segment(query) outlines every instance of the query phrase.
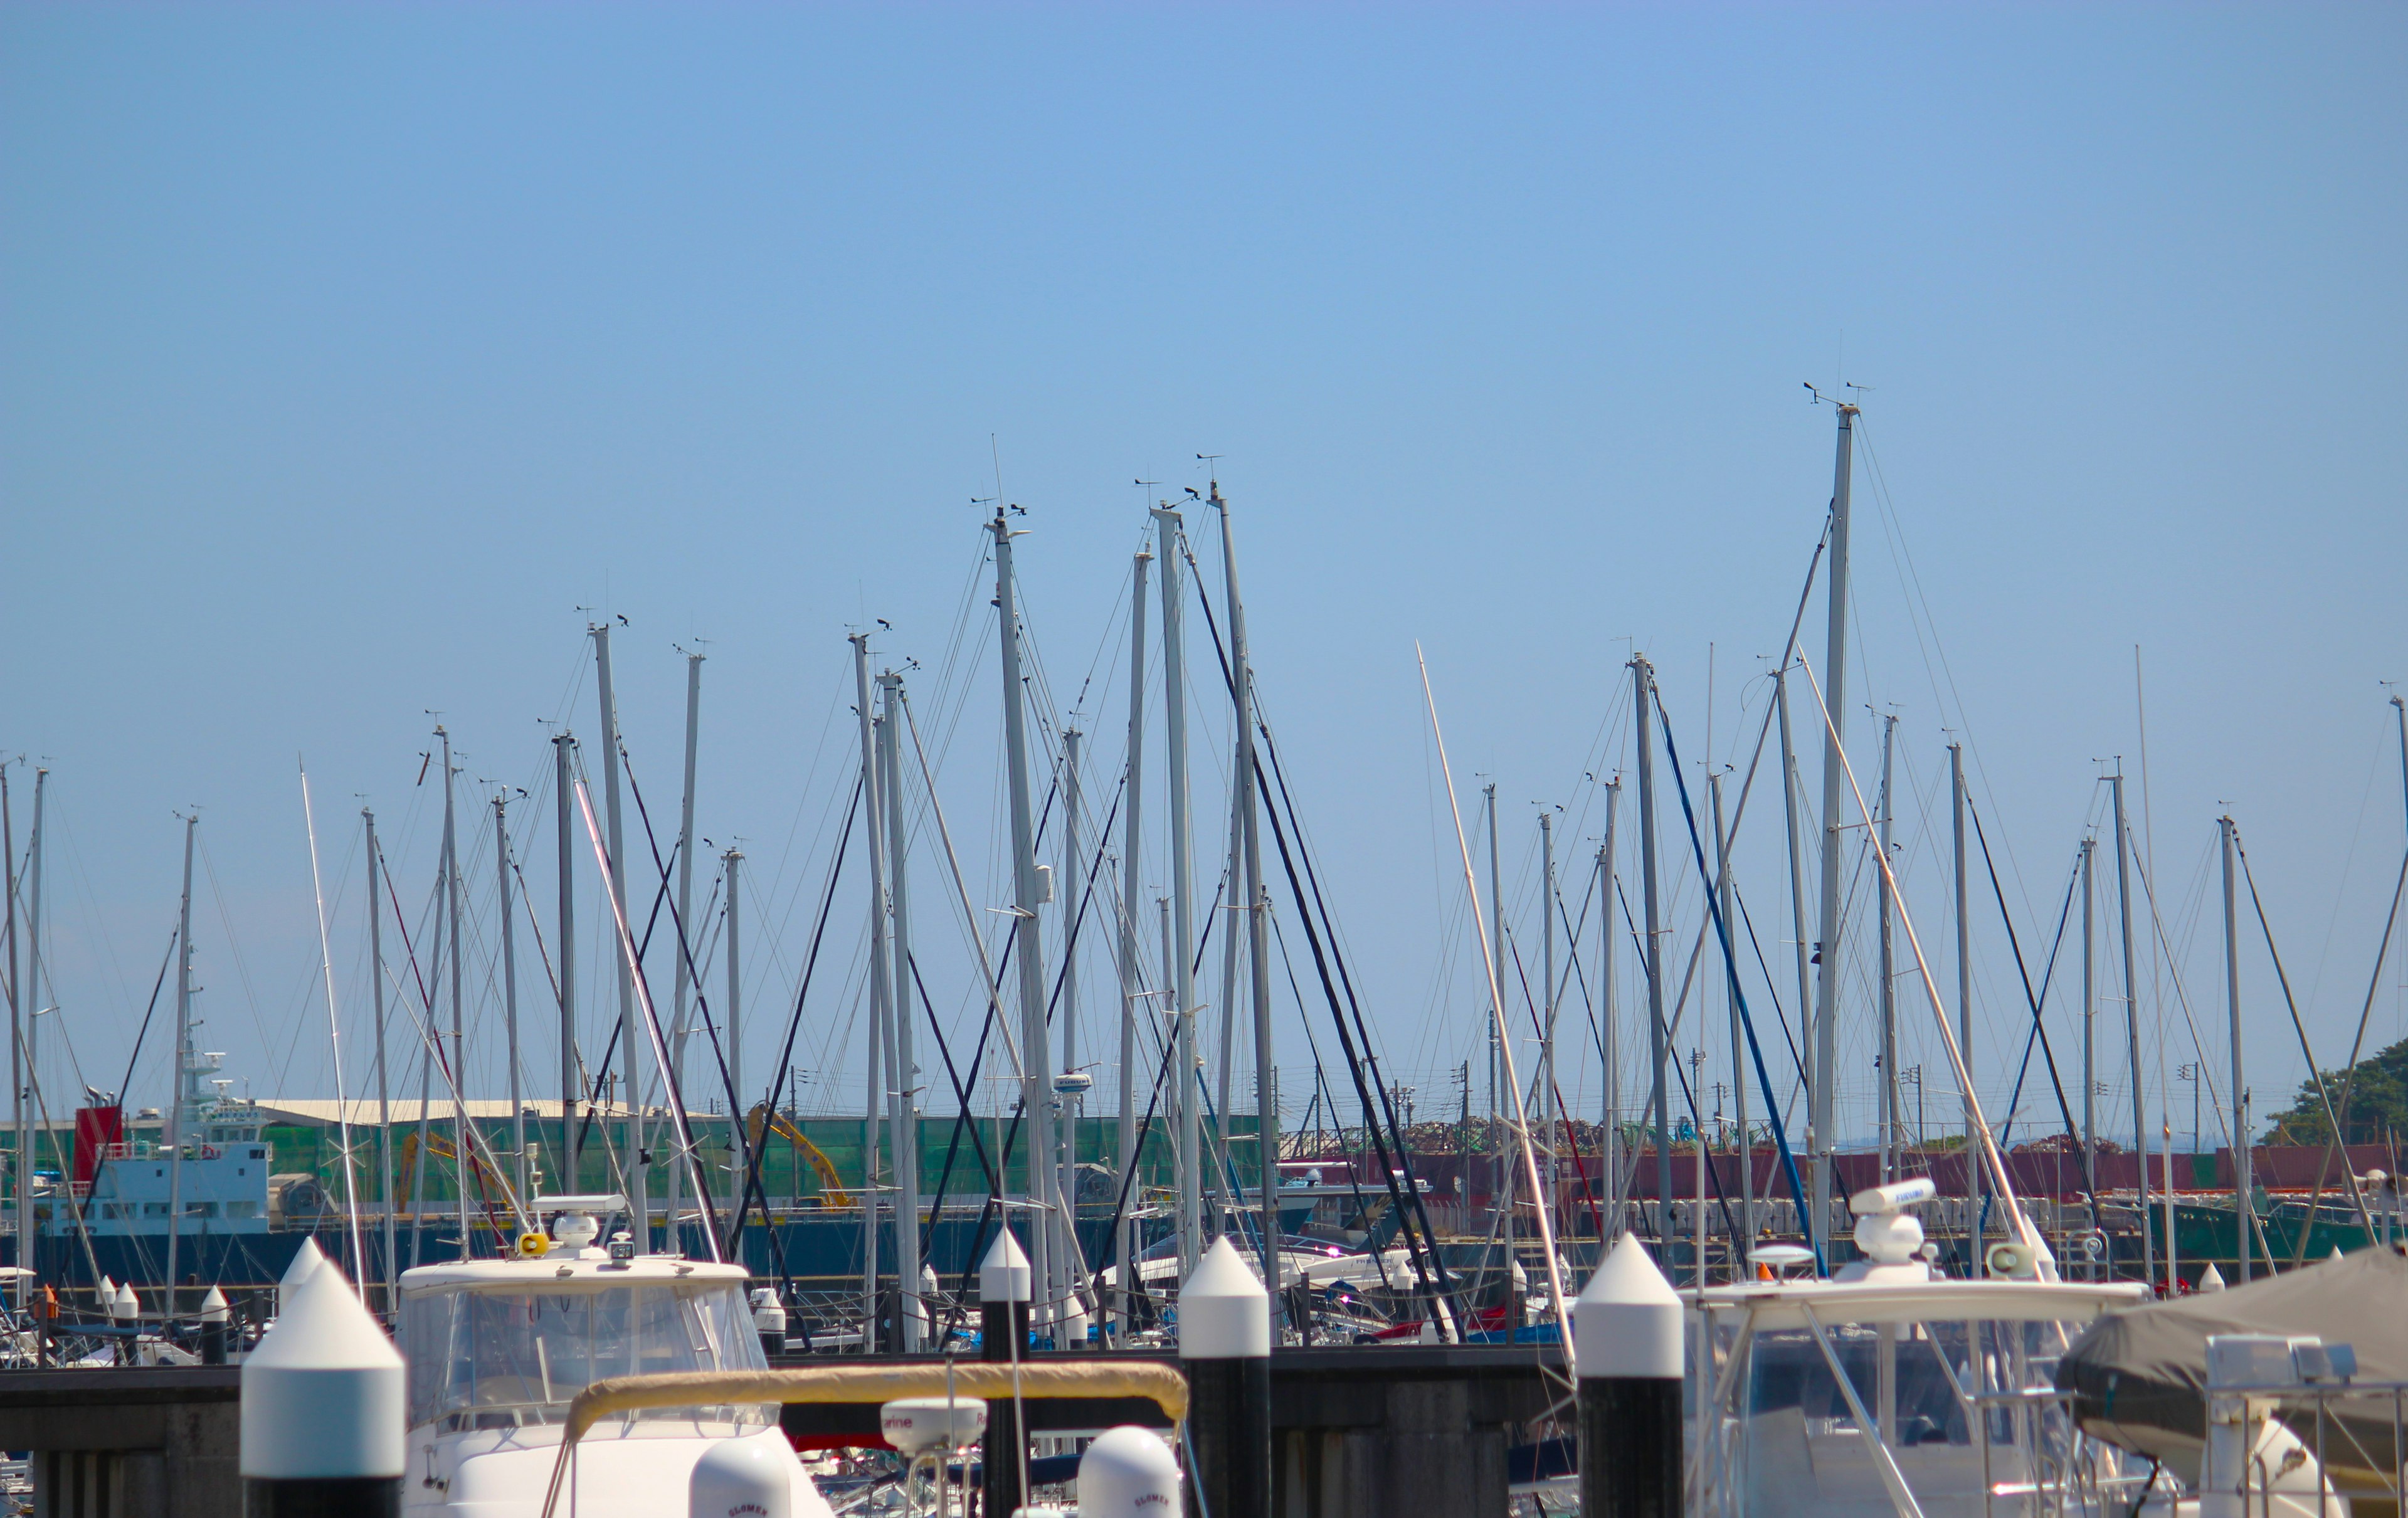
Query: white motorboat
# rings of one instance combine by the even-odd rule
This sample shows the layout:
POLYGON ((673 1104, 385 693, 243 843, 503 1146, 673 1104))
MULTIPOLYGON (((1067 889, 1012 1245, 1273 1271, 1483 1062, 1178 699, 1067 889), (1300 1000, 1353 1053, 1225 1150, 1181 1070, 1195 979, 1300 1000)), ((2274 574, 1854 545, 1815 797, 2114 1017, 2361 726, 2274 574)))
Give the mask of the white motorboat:
MULTIPOLYGON (((555 1198, 538 1204, 541 1211, 561 1210, 546 1248, 525 1247, 518 1258, 433 1265, 404 1272, 397 1338, 408 1368, 408 1460, 403 1511, 424 1518, 538 1518, 556 1464, 570 1400, 592 1381, 630 1374, 767 1368, 739 1267, 635 1253, 624 1233, 598 1248, 596 1217, 624 1207, 614 1198, 555 1198)), ((733 1406, 638 1411, 600 1422, 573 1450, 556 1511, 564 1518, 617 1518, 686 1511, 688 1482, 700 1456, 724 1440, 756 1440, 790 1471, 796 1518, 831 1513, 780 1429, 775 1406, 733 1406)))

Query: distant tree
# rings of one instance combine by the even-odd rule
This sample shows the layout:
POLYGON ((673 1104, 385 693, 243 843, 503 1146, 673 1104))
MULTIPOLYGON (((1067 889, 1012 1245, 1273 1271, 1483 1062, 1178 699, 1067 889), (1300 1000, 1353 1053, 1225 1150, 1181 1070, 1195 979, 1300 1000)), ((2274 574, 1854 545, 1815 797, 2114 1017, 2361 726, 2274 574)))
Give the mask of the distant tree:
POLYGON ((2348 1071, 2329 1071, 2301 1084, 2293 1106, 2270 1117, 2263 1143, 2317 1145, 2330 1142, 2331 1134, 2317 1084, 2339 1114, 2345 1086, 2349 1087, 2348 1109, 2342 1118, 2347 1143, 2382 1143, 2390 1133, 2408 1127, 2408 1039, 2404 1039, 2357 1065, 2354 1081, 2348 1071))

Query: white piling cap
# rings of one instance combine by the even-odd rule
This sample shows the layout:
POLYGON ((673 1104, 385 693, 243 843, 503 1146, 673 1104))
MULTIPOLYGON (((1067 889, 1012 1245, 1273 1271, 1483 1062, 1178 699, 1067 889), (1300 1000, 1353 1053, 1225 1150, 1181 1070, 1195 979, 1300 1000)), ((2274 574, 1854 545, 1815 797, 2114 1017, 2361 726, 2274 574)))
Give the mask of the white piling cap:
POLYGON ((2202 1273, 2196 1289, 2200 1293, 2211 1293, 2226 1290, 2227 1282, 2212 1262, 2202 1273))
POLYGON ((979 1268, 981 1302, 1025 1302, 1031 1299, 1031 1271, 1028 1259, 1007 1226, 1001 1232, 979 1268))
POLYGON ((216 1285, 212 1285, 202 1302, 199 1313, 200 1321, 208 1324, 222 1324, 227 1322, 229 1317, 229 1305, 222 1291, 216 1285))
POLYGON ((115 1301, 116 1284, 112 1279, 104 1274, 100 1279, 96 1291, 95 1302, 105 1310, 115 1301))
POLYGON ((133 1321, 138 1318, 140 1310, 138 1298, 130 1285, 119 1284, 109 1303, 109 1315, 114 1321, 133 1321))
POLYGON ((688 1518, 792 1518, 796 1457, 781 1435, 769 1434, 720 1439, 712 1442, 694 1467, 689 1479, 688 1518))
POLYGON ((1684 1373, 1682 1305, 1676 1293, 1633 1234, 1625 1233, 1580 1296, 1574 1318, 1577 1373, 1581 1379, 1681 1379, 1684 1373))
POLYGON ((337 1267, 321 1259, 319 1267, 287 1294, 280 1316, 241 1367, 239 1472, 246 1477, 278 1480, 396 1477, 405 1473, 405 1362, 337 1267))
POLYGON ((1265 1287, 1238 1252, 1226 1234, 1211 1246, 1178 1295, 1179 1355, 1183 1359, 1266 1358, 1270 1353, 1269 1300, 1265 1287))
POLYGON ((2333 1247, 2329 1258, 2333 1260, 2341 1260, 2344 1258, 2344 1251, 2337 1242, 2333 1247))
POLYGON ((932 1266, 924 1264, 920 1277, 920 1290, 924 1295, 933 1295, 939 1293, 941 1289, 939 1279, 932 1266))
POLYGON ((1155 1518, 1179 1511, 1182 1502, 1181 1472, 1164 1439, 1141 1426, 1123 1425, 1106 1431, 1089 1444, 1079 1462, 1077 1481, 1077 1511, 1082 1518, 1155 1518))
POLYGON ((306 1235, 278 1285, 278 1302, 280 1313, 288 1310, 298 1286, 328 1262, 312 1236, 306 1235))

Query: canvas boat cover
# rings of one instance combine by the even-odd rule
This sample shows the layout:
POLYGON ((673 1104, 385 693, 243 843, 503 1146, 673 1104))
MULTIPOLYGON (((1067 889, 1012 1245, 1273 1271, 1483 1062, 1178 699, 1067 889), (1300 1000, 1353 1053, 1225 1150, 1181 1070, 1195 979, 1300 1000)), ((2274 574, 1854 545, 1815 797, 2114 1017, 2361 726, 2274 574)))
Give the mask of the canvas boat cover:
MULTIPOLYGON (((2358 1383, 2408 1382, 2408 1258, 2389 1249, 2366 1249, 2241 1287, 2143 1306, 2100 1318, 2076 1339, 2060 1359, 2056 1384, 2073 1395, 2073 1412, 2087 1433, 2163 1463, 2194 1485, 2206 1428, 2206 1339, 2226 1334, 2311 1336, 2356 1349, 2358 1383)), ((2387 1471, 2395 1466, 2392 1396, 2371 1394, 2329 1404, 2334 1415, 2320 1433, 2328 1467, 2339 1482, 2351 1470, 2387 1471)), ((2319 1445, 2313 1413, 2304 1409, 2282 1414, 2312 1450, 2319 1445)))

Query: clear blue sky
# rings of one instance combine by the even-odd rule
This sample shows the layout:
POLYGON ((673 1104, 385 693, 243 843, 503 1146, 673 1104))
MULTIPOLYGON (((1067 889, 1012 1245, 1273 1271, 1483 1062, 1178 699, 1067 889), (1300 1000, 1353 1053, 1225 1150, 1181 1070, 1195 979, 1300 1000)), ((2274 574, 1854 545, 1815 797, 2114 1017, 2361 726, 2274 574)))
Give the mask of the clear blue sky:
MULTIPOLYGON (((1908 885, 1945 987, 1944 728, 1965 736, 2026 944, 2046 940, 2102 760, 2139 769, 2132 649, 2146 657, 2153 844, 2193 1008, 2221 1051, 2216 923, 2192 912, 2219 809, 2238 817, 2320 1056, 2337 1062, 2355 1021, 2403 834, 2386 679, 2405 679, 2408 19, 2398 7, 0 7, 0 430, 7 537, 0 744, 50 766, 55 995, 84 1080, 114 1086, 175 910, 179 808, 200 805, 213 877, 197 930, 209 1044, 259 1094, 330 1088, 294 756, 309 759, 336 909, 337 986, 358 1038, 357 797, 378 805, 411 890, 433 877, 433 785, 413 789, 434 708, 461 743, 465 777, 536 787, 549 762, 538 718, 593 723, 580 607, 618 612, 628 738, 656 821, 674 826, 681 641, 708 650, 701 833, 745 839, 763 893, 754 1008, 790 996, 848 752, 846 631, 874 617, 929 706, 968 700, 941 782, 974 881, 998 893, 992 632, 938 681, 981 550, 975 495, 1024 503, 1028 615, 1062 705, 1095 664, 1099 775, 1117 767, 1116 599, 1141 522, 1136 479, 1202 485, 1195 453, 1225 454, 1263 684, 1392 1061, 1435 1092, 1481 1025, 1412 661, 1426 647, 1461 784, 1495 775, 1526 940, 1533 803, 1566 804, 1569 852, 1601 822, 1585 773, 1628 763, 1612 705, 1633 641, 1656 659, 1690 761, 1703 755, 1712 642, 1715 757, 1742 765, 1829 487, 1831 416, 1799 382, 1866 384, 1853 695, 1899 713, 1908 885)), ((2271 1109, 2302 1072, 2259 942, 2243 937, 2252 1085, 2271 1109)), ((2012 959, 1989 920, 1977 927, 1983 1080, 2004 1088, 2021 1047, 2012 959)), ((1762 793, 1742 837, 1743 889, 1775 963, 1784 910, 1775 792, 1762 793)), ((948 1019, 968 981, 932 852, 917 896, 948 1019)), ((797 1060, 859 1063, 833 984, 797 1060)), ((547 919, 551 838, 528 809, 523 849, 547 919)), ((1216 852, 1220 767, 1208 767, 1200 852, 1216 852)), ((832 937, 838 971, 859 956, 855 905, 832 937)), ((1859 994, 1848 1079, 1870 1091, 1859 994)), ((2403 1032, 2395 965, 2374 1041, 2403 1032)), ((161 1098, 155 1031, 136 1099, 161 1098)), ((31 770, 12 770, 22 849, 31 770)))

